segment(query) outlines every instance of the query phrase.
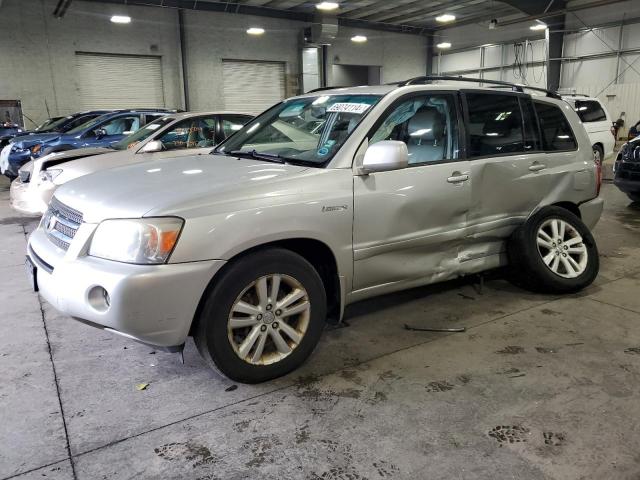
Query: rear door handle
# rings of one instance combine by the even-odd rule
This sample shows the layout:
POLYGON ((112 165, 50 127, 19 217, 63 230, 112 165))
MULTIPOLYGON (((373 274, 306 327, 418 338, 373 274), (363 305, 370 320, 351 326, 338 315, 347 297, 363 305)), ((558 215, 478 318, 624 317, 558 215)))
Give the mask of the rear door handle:
POLYGON ((542 170, 546 169, 546 165, 544 164, 538 163, 536 162, 529 166, 529 170, 533 172, 541 171, 542 170))
POLYGON ((457 183, 464 182, 469 180, 469 175, 467 174, 462 174, 459 172, 454 172, 451 176, 447 178, 447 182, 450 183, 457 183))

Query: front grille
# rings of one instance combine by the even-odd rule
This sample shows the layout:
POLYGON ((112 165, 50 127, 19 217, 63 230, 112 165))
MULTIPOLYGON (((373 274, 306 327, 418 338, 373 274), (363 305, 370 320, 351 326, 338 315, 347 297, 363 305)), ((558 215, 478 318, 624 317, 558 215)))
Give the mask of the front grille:
POLYGON ((49 240, 63 250, 68 250, 69 246, 75 235, 83 219, 82 213, 65 205, 54 197, 49 204, 49 208, 43 217, 41 224, 49 240))

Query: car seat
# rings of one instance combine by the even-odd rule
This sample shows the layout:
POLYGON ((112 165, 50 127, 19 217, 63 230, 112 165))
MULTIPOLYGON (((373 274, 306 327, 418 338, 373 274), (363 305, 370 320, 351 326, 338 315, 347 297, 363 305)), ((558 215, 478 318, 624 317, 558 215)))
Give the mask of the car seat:
POLYGON ((434 107, 424 106, 417 110, 414 116, 409 120, 407 128, 408 139, 406 143, 408 148, 410 164, 417 163, 438 161, 443 159, 445 154, 445 145, 444 141, 445 131, 445 120, 443 115, 434 107))

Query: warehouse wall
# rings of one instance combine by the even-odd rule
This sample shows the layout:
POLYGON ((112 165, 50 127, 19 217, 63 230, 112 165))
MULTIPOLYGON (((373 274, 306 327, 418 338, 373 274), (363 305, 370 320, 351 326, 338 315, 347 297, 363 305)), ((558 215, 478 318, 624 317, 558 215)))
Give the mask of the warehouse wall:
MULTIPOLYGON (((168 8, 135 7, 75 0, 62 20, 52 16, 57 0, 3 0, 0 6, 0 29, 6 42, 0 50, 0 99, 22 99, 24 113, 36 123, 47 118, 45 100, 51 114, 67 114, 78 110, 78 87, 75 74, 75 52, 88 52, 161 56, 162 62, 165 105, 169 108, 183 108, 183 99, 177 10, 168 8), (113 14, 131 15, 133 22, 128 25, 117 25, 108 21, 113 14)), ((299 92, 301 33, 306 23, 281 19, 188 10, 184 14, 187 75, 191 110, 222 109, 222 59, 276 61, 286 62, 287 96, 299 92), (262 26, 267 32, 258 38, 247 35, 246 29, 251 26, 262 26)), ((386 82, 422 75, 426 72, 426 38, 420 36, 340 27, 338 38, 329 49, 329 78, 331 82, 331 64, 370 65, 381 67, 381 81, 386 82), (363 44, 352 43, 349 38, 356 34, 364 34, 370 40, 363 44)))
POLYGON ((220 109, 224 107, 223 94, 222 59, 245 60, 277 61, 286 63, 287 92, 290 96, 297 93, 300 57, 300 35, 305 23, 280 19, 210 12, 185 11, 185 24, 186 38, 185 42, 190 103, 190 110, 205 110, 220 109), (246 30, 252 26, 259 26, 265 29, 266 33, 260 36, 247 35, 246 30))
MULTIPOLYGON (((426 74, 426 39, 420 36, 380 31, 340 27, 339 34, 330 47, 328 55, 330 64, 358 65, 381 66, 381 83, 388 83, 426 74), (360 44, 355 43, 350 40, 353 35, 365 35, 368 41, 360 44)), ((329 85, 334 84, 330 68, 329 73, 329 85)))
POLYGON ((179 47, 175 11, 167 9, 154 9, 79 2, 74 2, 64 18, 59 20, 51 16, 56 4, 56 0, 4 0, 0 8, 0 30, 3 36, 3 43, 0 49, 0 99, 22 99, 23 113, 37 123, 47 118, 45 101, 51 114, 67 114, 79 110, 77 98, 78 86, 75 79, 75 51, 145 55, 161 55, 162 61, 165 104, 169 107, 181 107, 179 47), (135 18, 135 25, 116 25, 109 21, 111 14, 125 12, 135 18))

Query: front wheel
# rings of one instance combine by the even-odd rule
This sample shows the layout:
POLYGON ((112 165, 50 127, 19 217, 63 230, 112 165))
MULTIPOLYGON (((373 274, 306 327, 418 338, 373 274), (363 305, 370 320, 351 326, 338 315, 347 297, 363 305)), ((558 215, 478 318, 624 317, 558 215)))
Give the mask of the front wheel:
POLYGON ((545 207, 535 214, 513 233, 508 245, 508 253, 511 267, 519 283, 530 290, 547 293, 571 293, 581 290, 593 282, 599 272, 599 260, 597 247, 594 239, 589 230, 576 215, 561 207, 545 207))
POLYGON ((632 202, 640 202, 640 192, 636 193, 627 193, 627 195, 632 202))
POLYGON ((269 380, 289 373, 305 361, 319 341, 326 320, 326 294, 321 278, 311 264, 302 257, 290 251, 282 249, 269 249, 248 254, 227 266, 208 293, 199 318, 194 338, 199 351, 211 366, 231 379, 246 383, 256 383, 269 380))

